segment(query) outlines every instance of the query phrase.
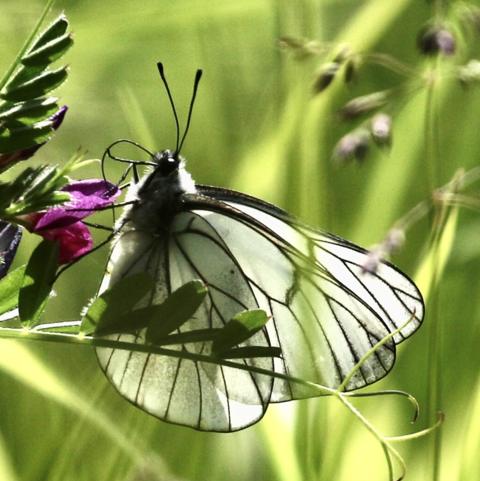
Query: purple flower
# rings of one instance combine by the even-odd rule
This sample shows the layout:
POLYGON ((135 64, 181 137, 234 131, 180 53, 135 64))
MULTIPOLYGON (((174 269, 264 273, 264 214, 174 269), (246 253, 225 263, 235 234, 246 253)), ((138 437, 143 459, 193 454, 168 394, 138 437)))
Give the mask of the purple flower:
POLYGON ((59 207, 54 207, 46 211, 29 215, 27 221, 30 225, 29 230, 40 235, 46 239, 58 242, 60 247, 60 264, 65 264, 89 252, 93 246, 93 240, 89 229, 81 220, 94 213, 98 210, 111 204, 120 194, 119 188, 115 185, 100 179, 90 179, 73 182, 61 189, 71 195, 71 200, 59 207))
POLYGON ((16 251, 21 239, 22 234, 21 229, 17 226, 0 220, 0 279, 6 275, 15 255, 16 251))

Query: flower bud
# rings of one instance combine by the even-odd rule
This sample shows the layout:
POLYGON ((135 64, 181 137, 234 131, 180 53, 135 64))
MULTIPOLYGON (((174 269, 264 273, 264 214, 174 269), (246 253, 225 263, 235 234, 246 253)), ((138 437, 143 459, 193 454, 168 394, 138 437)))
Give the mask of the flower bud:
POLYGON ((335 77, 340 67, 340 64, 336 62, 330 62, 322 66, 316 76, 313 87, 314 93, 317 94, 321 92, 327 88, 331 84, 335 77))
POLYGON ((361 162, 365 157, 368 151, 369 145, 369 134, 366 129, 360 128, 344 136, 339 140, 334 149, 333 156, 334 160, 343 163, 353 159, 361 162))
POLYGON ((428 25, 420 31, 417 42, 419 50, 424 54, 430 56, 434 56, 440 54, 447 56, 450 56, 454 54, 456 49, 456 42, 453 33, 445 27, 441 25, 428 25))
POLYGON ((467 64, 459 67, 457 73, 458 78, 462 84, 466 86, 469 84, 480 81, 480 61, 476 59, 471 59, 467 64))
POLYGON ((396 227, 394 227, 388 232, 384 242, 384 247, 386 255, 390 255, 394 253, 400 249, 403 245, 405 241, 405 231, 396 227))
POLYGON ((378 113, 372 117, 370 124, 370 130, 373 141, 379 146, 390 146, 392 138, 392 120, 390 116, 384 113, 378 113))
POLYGON ((364 261, 362 266, 361 266, 363 274, 370 273, 368 274, 373 274, 377 272, 379 266, 383 259, 383 255, 380 246, 374 246, 368 253, 364 261))
POLYGON ((344 79, 347 84, 351 83, 355 77, 357 73, 357 63, 355 59, 354 58, 350 58, 346 61, 345 66, 344 75, 344 79))
POLYGON ((344 120, 352 120, 363 114, 370 112, 386 104, 388 100, 389 91, 379 91, 366 95, 357 97, 346 103, 339 111, 340 117, 344 120))

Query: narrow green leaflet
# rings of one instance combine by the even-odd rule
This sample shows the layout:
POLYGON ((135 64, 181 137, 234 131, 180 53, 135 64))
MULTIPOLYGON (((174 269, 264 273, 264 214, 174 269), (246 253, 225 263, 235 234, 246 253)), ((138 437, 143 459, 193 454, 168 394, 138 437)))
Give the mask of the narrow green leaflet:
POLYGON ((155 343, 156 345, 160 346, 173 345, 195 343, 202 343, 206 342, 213 341, 220 330, 221 329, 215 328, 209 328, 205 329, 192 330, 178 333, 172 333, 163 338, 158 338, 155 343))
POLYGON ((27 55, 34 51, 38 50, 43 47, 51 41, 63 36, 66 32, 68 28, 69 24, 66 15, 62 14, 52 22, 44 31, 32 45, 28 51, 27 55))
POLYGON ((42 96, 54 89, 64 82, 68 76, 67 67, 61 67, 55 70, 51 70, 40 73, 31 79, 17 85, 7 85, 5 92, 1 94, 1 97, 10 101, 23 101, 42 96))
POLYGON ((43 312, 54 282, 56 270, 58 266, 59 248, 58 243, 44 240, 35 248, 32 254, 25 270, 21 290, 20 288, 18 303, 20 320, 25 327, 31 327, 35 325, 43 312))
POLYGON ((73 38, 67 33, 62 36, 51 41, 39 48, 32 51, 21 59, 22 64, 28 66, 45 66, 53 62, 62 56, 73 44, 73 38))
POLYGON ((18 304, 19 291, 22 285, 26 266, 25 265, 8 273, 0 282, 0 315, 16 308, 18 304))
POLYGON ((70 195, 66 192, 59 191, 66 184, 68 180, 65 174, 72 168, 70 164, 63 167, 48 166, 30 167, 21 172, 12 182, 4 183, 0 183, 0 218, 7 219, 32 212, 37 212, 51 206, 66 202, 70 199, 70 195))
POLYGON ((18 121, 25 125, 30 125, 52 115, 58 111, 57 98, 53 97, 30 100, 20 103, 4 104, 0 109, 0 121, 18 121))
POLYGON ((261 329, 262 329, 269 319, 267 314, 264 310, 258 309, 253 310, 241 311, 232 318, 219 333, 213 343, 212 348, 212 352, 223 357, 224 353, 249 338, 261 329))
POLYGON ((51 121, 45 120, 29 126, 24 126, 20 124, 18 128, 10 128, 0 133, 0 152, 11 152, 24 149, 32 146, 41 144, 49 140, 53 130, 51 121))
POLYGON ((40 324, 35 326, 35 332, 44 332, 74 334, 78 334, 80 329, 80 321, 75 320, 73 321, 67 321, 57 322, 45 324, 40 324))
POLYGON ((138 273, 122 279, 111 288, 107 290, 97 297, 89 307, 82 319, 81 331, 88 334, 104 332, 121 332, 119 324, 127 313, 129 321, 130 329, 135 320, 132 316, 128 315, 133 310, 135 305, 153 289, 154 285, 153 279, 146 273, 138 273))
POLYGON ((26 149, 41 145, 49 140, 54 128, 58 128, 60 121, 54 124, 52 117, 59 109, 56 98, 46 96, 64 82, 68 75, 67 67, 63 66, 56 69, 49 68, 51 64, 63 56, 72 45, 74 40, 68 31, 68 22, 65 16, 61 15, 26 49, 22 50, 14 64, 8 71, 8 76, 3 80, 0 95, 0 154, 13 154, 2 163, 3 170, 8 169, 22 158, 22 154, 26 150, 26 155, 30 155, 26 149))
POLYGON ((183 324, 194 316, 195 313, 204 300, 208 291, 204 283, 199 280, 193 280, 182 286, 172 293, 162 304, 155 306, 151 306, 150 318, 146 333, 146 338, 148 342, 155 343, 177 329, 183 324))
POLYGON ((243 347, 239 347, 220 352, 220 356, 225 359, 242 359, 264 357, 281 357, 281 348, 277 347, 261 346, 247 346, 243 347))

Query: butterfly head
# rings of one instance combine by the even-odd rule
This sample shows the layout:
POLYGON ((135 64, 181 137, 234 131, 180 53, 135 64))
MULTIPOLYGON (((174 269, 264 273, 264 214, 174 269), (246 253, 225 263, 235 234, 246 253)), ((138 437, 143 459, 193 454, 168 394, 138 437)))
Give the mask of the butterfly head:
POLYGON ((182 161, 182 159, 176 152, 169 150, 166 150, 155 153, 153 159, 157 166, 156 170, 161 176, 166 177, 178 171, 179 168, 182 161))

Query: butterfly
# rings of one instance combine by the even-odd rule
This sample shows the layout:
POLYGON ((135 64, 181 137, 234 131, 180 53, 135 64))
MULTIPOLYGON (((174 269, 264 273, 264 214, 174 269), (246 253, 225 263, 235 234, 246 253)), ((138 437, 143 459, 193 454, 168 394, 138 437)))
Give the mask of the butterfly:
MULTIPOLYGON (((339 237, 304 225, 274 205, 240 192, 195 183, 187 170, 180 152, 188 128, 201 71, 197 72, 185 131, 180 143, 177 117, 162 65, 157 64, 173 109, 177 126, 177 148, 149 154, 148 171, 132 183, 127 197, 131 202, 120 219, 100 292, 135 274, 146 272, 153 278, 154 286, 145 305, 160 304, 173 292, 193 279, 200 279, 208 288, 204 303, 178 331, 221 328, 241 310, 263 309, 270 318, 264 327, 244 342, 245 346, 277 347, 281 355, 236 359, 239 365, 256 369, 248 370, 185 358, 114 348, 97 348, 98 361, 106 375, 121 395, 143 410, 162 420, 204 431, 231 432, 250 426, 261 419, 270 403, 318 396, 318 391, 290 380, 263 374, 262 370, 298 377, 331 388, 337 388, 346 381, 345 390, 355 390, 376 382, 387 374, 394 364, 396 347, 420 326, 424 315, 424 304, 421 294, 413 282, 392 264, 382 260, 375 270, 366 271, 364 267, 369 255, 368 251, 339 237), (363 362, 353 376, 348 376, 352 369, 373 346, 396 330, 394 335, 363 362)), ((211 353, 211 343, 199 342, 173 346, 177 351, 207 355, 211 353)), ((138 344, 146 344, 144 329, 131 333, 110 334, 109 339, 138 344)))

